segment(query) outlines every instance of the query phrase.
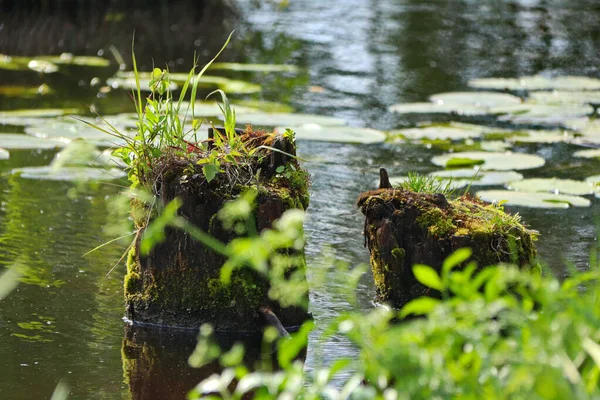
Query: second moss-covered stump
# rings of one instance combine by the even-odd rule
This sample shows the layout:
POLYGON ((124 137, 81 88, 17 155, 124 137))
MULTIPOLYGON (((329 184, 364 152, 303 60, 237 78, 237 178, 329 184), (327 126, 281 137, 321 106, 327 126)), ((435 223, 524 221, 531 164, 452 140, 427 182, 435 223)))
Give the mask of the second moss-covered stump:
MULTIPOLYGON (((260 331, 265 323, 260 309, 270 309, 286 328, 298 326, 310 316, 304 307, 284 307, 269 298, 270 283, 266 277, 249 268, 235 269, 228 285, 221 281, 220 272, 226 258, 194 239, 184 230, 166 227, 164 240, 158 244, 146 255, 140 253, 141 237, 148 224, 156 218, 154 211, 149 211, 149 205, 133 202, 133 214, 139 232, 129 256, 125 281, 125 291, 127 318, 133 322, 192 328, 209 323, 218 331, 260 331)), ((225 244, 238 236, 234 229, 225 229, 217 215, 224 204, 251 188, 257 191, 256 204, 252 219, 258 233, 267 228, 288 209, 305 209, 308 205, 308 192, 309 178, 307 172, 298 165, 293 138, 288 135, 259 133, 248 130, 239 136, 245 144, 243 150, 253 156, 233 158, 220 155, 220 171, 210 180, 203 171, 203 159, 218 151, 230 152, 230 148, 220 149, 197 145, 187 151, 197 153, 181 157, 178 153, 168 154, 154 166, 149 177, 144 177, 144 184, 162 204, 168 204, 176 198, 182 203, 177 215, 225 244)), ((294 265, 294 270, 305 266, 294 265)))
POLYGON ((443 261, 457 249, 467 247, 472 249, 472 260, 476 261, 480 268, 505 262, 523 266, 535 265, 536 251, 534 244, 535 233, 522 226, 518 217, 504 212, 502 208, 486 204, 476 198, 465 196, 450 201, 442 194, 417 193, 410 190, 387 187, 383 184, 380 189, 363 193, 359 196, 357 204, 365 216, 364 232, 366 245, 369 249, 371 265, 378 299, 399 308, 414 298, 432 293, 415 279, 411 268, 416 264, 426 264, 440 272, 443 261))

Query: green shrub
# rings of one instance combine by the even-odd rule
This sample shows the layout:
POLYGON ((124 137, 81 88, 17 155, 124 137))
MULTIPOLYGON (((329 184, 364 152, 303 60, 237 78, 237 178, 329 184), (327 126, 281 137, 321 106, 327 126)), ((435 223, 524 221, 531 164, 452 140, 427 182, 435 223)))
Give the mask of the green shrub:
MULTIPOLYGON (((597 398, 600 394, 597 383, 600 376, 600 303, 597 293, 600 288, 600 269, 596 262, 588 272, 576 273, 561 283, 554 277, 505 265, 487 268, 477 274, 473 262, 464 268, 456 267, 471 256, 470 249, 461 249, 446 260, 440 277, 432 268, 418 265, 414 267, 415 276, 424 284, 444 293, 441 300, 425 297, 413 301, 398 312, 381 306, 366 314, 354 313, 343 314, 330 326, 325 329, 324 335, 345 335, 360 349, 359 359, 340 359, 328 368, 318 368, 309 376, 303 373, 302 363, 293 359, 306 344, 312 323, 306 325, 289 340, 281 339, 278 344, 281 370, 273 372, 268 369, 251 371, 231 361, 241 349, 235 348, 220 358, 224 371, 200 383, 190 394, 190 398, 197 398, 217 392, 224 398, 239 399, 252 390, 257 399, 278 398, 333 398, 429 399, 433 398, 496 399, 508 398, 543 399, 597 398), (342 385, 332 383, 332 378, 343 369, 355 371, 342 385)), ((190 359, 192 365, 199 366, 219 355, 204 328, 196 350, 190 359)), ((302 237, 301 223, 286 228, 296 229, 295 234, 302 237)), ((267 330, 265 340, 274 341, 273 331, 267 330)))

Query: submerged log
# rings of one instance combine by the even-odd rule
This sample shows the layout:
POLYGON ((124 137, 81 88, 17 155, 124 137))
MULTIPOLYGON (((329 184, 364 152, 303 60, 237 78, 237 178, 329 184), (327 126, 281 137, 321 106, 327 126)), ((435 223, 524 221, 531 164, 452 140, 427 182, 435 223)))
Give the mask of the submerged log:
MULTIPOLYGON (((269 298, 270 283, 267 278, 248 268, 235 270, 228 285, 220 280, 220 272, 226 258, 195 240, 183 230, 171 228, 165 229, 165 240, 157 245, 145 257, 140 254, 141 236, 149 221, 154 219, 146 205, 134 203, 132 213, 139 232, 128 259, 125 283, 126 315, 132 322, 194 328, 210 322, 217 331, 261 331, 265 320, 260 311, 261 307, 270 309, 287 329, 293 329, 310 317, 303 307, 284 307, 269 298)), ((177 215, 226 244, 239 235, 234 230, 225 228, 216 216, 223 205, 250 188, 257 190, 256 207, 253 220, 258 232, 268 228, 288 209, 305 209, 308 205, 309 174, 297 164, 293 139, 279 134, 270 134, 247 131, 240 136, 246 145, 245 150, 259 149, 242 164, 220 165, 224 171, 219 173, 209 182, 203 173, 200 165, 185 158, 170 157, 154 168, 151 178, 147 177, 145 186, 150 187, 159 201, 166 205, 177 197, 182 203, 177 215)), ((305 268, 304 264, 291 267, 289 273, 305 268)), ((209 153, 200 152, 197 157, 201 159, 209 153)))
POLYGON ((387 187, 387 173, 382 168, 380 189, 362 193, 357 200, 357 205, 365 216, 364 232, 365 244, 370 253, 370 260, 378 300, 399 308, 414 298, 424 295, 437 295, 417 281, 412 272, 413 264, 426 264, 440 271, 443 261, 458 248, 470 247, 473 252, 471 260, 476 261, 479 268, 506 262, 522 266, 535 265, 536 251, 534 244, 535 232, 527 229, 520 222, 518 217, 504 212, 502 208, 486 204, 480 200, 467 195, 451 201, 442 194, 417 193, 409 190, 387 187))

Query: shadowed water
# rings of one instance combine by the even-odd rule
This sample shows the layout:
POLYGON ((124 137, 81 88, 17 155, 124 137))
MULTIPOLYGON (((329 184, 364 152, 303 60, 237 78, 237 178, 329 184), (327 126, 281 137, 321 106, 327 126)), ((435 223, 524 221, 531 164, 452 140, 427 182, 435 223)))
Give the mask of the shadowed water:
MULTIPOLYGON (((307 71, 296 77, 243 73, 234 76, 263 84, 263 92, 253 97, 290 104, 300 111, 345 118, 351 125, 390 129, 411 125, 412 119, 386 112, 393 103, 423 101, 433 93, 465 89, 467 80, 477 77, 512 77, 539 73, 599 77, 600 4, 595 1, 526 1, 486 2, 476 1, 370 0, 292 1, 285 11, 269 5, 255 7, 249 2, 178 2, 126 7, 102 6, 95 3, 39 10, 0 1, 0 53, 24 54, 72 52, 78 54, 95 54, 100 50, 109 58, 111 44, 129 61, 132 30, 136 28, 136 53, 143 67, 168 64, 172 70, 187 70, 195 49, 203 60, 216 52, 232 27, 237 29, 234 43, 224 55, 226 61, 297 64, 307 71)), ((53 152, 14 151, 9 161, 0 161, 0 266, 20 264, 24 281, 0 306, 0 399, 48 398, 59 380, 64 379, 70 385, 74 399, 152 398, 152 393, 180 398, 200 377, 186 366, 185 357, 193 347, 193 334, 154 339, 151 334, 125 334, 123 325, 122 266, 105 278, 126 247, 120 243, 82 258, 83 253, 113 237, 103 230, 106 224, 124 217, 110 214, 119 188, 108 185, 73 193, 70 184, 24 180, 5 174, 13 167, 49 164, 53 152), (122 358, 123 337, 163 349, 164 374, 154 368, 148 377, 122 358)), ((437 170, 428 160, 443 151, 408 145, 355 145, 300 141, 299 152, 313 178, 311 203, 305 226, 311 306, 318 329, 310 336, 306 371, 344 356, 355 356, 356 349, 340 337, 319 338, 321 330, 343 311, 365 311, 372 307, 374 289, 371 277, 366 273, 355 292, 356 302, 348 300, 344 270, 321 257, 324 244, 350 266, 368 263, 368 252, 363 246, 363 219, 354 204, 359 192, 374 188, 378 168, 383 165, 394 175, 437 170)), ((539 251, 542 261, 559 276, 567 273, 567 264, 586 270, 591 247, 596 242, 597 201, 589 208, 562 210, 515 209, 532 228, 540 231, 539 251)), ((40 77, 36 74, 0 71, 0 84, 39 84, 40 79, 56 89, 56 95, 43 99, 28 100, 0 97, 0 110, 25 107, 94 107, 104 114, 133 110, 127 94, 122 92, 101 96, 88 83, 93 76, 115 73, 82 70, 40 77)), ((548 162, 544 168, 523 173, 528 177, 557 177, 579 179, 600 173, 600 162, 572 158, 573 147, 565 144, 520 146, 514 150, 541 155, 548 162)))

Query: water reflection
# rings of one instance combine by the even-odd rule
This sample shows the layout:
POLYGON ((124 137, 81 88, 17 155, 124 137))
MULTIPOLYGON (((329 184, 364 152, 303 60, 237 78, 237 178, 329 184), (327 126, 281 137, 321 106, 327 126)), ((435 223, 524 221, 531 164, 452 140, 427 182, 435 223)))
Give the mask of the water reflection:
MULTIPOLYGON (((253 1, 222 1, 79 2, 0 1, 0 53, 35 55, 53 53, 95 54, 100 50, 110 59, 110 44, 129 62, 132 30, 136 29, 136 52, 144 69, 165 64, 176 70, 188 70, 195 49, 203 62, 216 52, 232 29, 237 28, 236 39, 222 60, 296 64, 307 70, 299 77, 242 73, 234 77, 260 83, 265 90, 251 99, 282 101, 303 111, 343 117, 353 125, 393 130, 416 121, 385 111, 390 104, 425 100, 432 93, 464 89, 469 78, 490 76, 507 77, 541 73, 599 76, 600 5, 597 1, 531 0, 492 2, 461 0, 449 2, 414 0, 367 1, 361 0, 292 0, 288 9, 280 11, 266 4, 256 8, 253 1), (49 4, 47 9, 33 4, 49 4)), ((124 398, 174 394, 180 398, 203 374, 185 366, 196 335, 162 335, 122 330, 122 267, 104 277, 121 255, 124 246, 107 247, 90 258, 80 258, 87 250, 111 238, 102 233, 107 216, 107 200, 116 190, 105 187, 72 200, 65 195, 69 185, 44 182, 26 182, 3 174, 13 167, 49 164, 53 152, 13 152, 11 160, 0 162, 0 264, 5 267, 20 259, 27 279, 0 307, 0 398, 48 397, 58 380, 66 377, 76 398, 124 398), (151 351, 160 356, 155 366, 144 358, 151 351), (122 348, 125 362, 130 373, 124 382, 122 348)), ((300 156, 314 161, 306 165, 313 178, 312 198, 306 227, 311 307, 318 329, 310 338, 306 369, 333 362, 338 356, 356 356, 356 349, 347 341, 337 336, 324 340, 319 335, 325 325, 342 312, 369 310, 374 290, 368 273, 351 292, 358 300, 350 303, 339 266, 320 258, 322 244, 330 243, 340 259, 353 266, 369 262, 361 237, 363 218, 353 204, 358 193, 372 188, 379 166, 387 166, 391 174, 434 171, 429 159, 442 151, 414 146, 373 145, 369 146, 300 142, 300 156)), ((596 239, 596 221, 600 208, 597 201, 593 208, 558 211, 515 209, 541 236, 539 247, 541 257, 557 274, 565 274, 564 259, 585 270, 590 248, 596 239)), ((127 92, 114 92, 98 99, 98 88, 89 86, 92 77, 106 78, 116 72, 116 65, 109 71, 68 68, 54 75, 22 74, 2 71, 0 85, 46 83, 58 92, 45 98, 20 100, 0 97, 0 108, 95 106, 102 114, 133 110, 127 92)), ((533 145, 516 148, 545 157, 548 167, 525 175, 580 179, 600 172, 600 162, 573 159, 568 145, 533 145)), ((2 127, 3 132, 11 132, 14 127, 2 127)))
MULTIPOLYGON (((130 394, 132 399, 181 399, 201 381, 214 374, 220 374, 223 368, 217 360, 201 368, 193 368, 188 365, 188 359, 194 350, 197 339, 197 331, 193 330, 162 328, 150 326, 126 325, 124 333, 122 351, 124 379, 129 387, 130 394)), ((246 349, 242 363, 252 371, 262 365, 262 368, 277 369, 278 365, 275 353, 270 345, 264 346, 261 335, 248 335, 217 333, 214 337, 214 341, 223 351, 227 351, 236 343, 242 343, 246 349)), ((300 352, 298 359, 304 361, 306 354, 306 350, 300 352)))

